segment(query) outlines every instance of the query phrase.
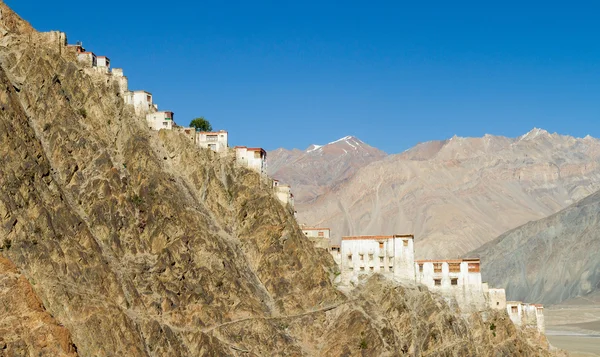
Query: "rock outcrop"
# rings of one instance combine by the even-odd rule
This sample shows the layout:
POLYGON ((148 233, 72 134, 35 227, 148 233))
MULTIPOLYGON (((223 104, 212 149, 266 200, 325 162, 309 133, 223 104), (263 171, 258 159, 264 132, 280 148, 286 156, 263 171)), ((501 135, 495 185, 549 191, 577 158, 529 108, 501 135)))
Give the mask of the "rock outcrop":
POLYGON ((525 224, 502 235, 468 255, 480 257, 485 263, 482 270, 482 277, 492 285, 506 288, 507 298, 511 300, 556 304, 568 299, 600 291, 600 216, 600 192, 597 192, 559 212, 546 218, 525 224))
POLYGON ((12 305, 0 314, 0 322, 24 320, 23 328, 11 330, 4 342, 16 356, 27 350, 36 355, 123 356, 352 355, 375 356, 422 355, 549 355, 542 343, 515 329, 505 315, 475 314, 469 323, 439 297, 417 287, 398 287, 375 276, 351 295, 342 294, 332 283, 337 270, 331 257, 304 238, 291 213, 285 209, 256 173, 235 165, 235 158, 196 148, 182 133, 148 131, 144 118, 135 115, 132 107, 124 105, 117 83, 108 75, 84 69, 64 46, 64 37, 58 33, 20 32, 30 27, 3 6, 1 25, 6 30, 0 39, 0 240, 3 292, 0 299, 12 305))

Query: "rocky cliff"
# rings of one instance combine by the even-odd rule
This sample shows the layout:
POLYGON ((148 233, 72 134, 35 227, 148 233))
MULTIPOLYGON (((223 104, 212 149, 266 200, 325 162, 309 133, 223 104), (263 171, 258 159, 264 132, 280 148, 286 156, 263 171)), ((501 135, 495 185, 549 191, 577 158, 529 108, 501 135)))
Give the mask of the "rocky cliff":
POLYGON ((478 355, 485 356, 548 355, 542 338, 517 331, 504 313, 473 314, 467 321, 442 299, 419 287, 400 287, 375 277, 352 293, 343 294, 332 285, 337 270, 329 254, 315 250, 303 236, 291 214, 279 202, 256 174, 235 165, 235 158, 196 148, 182 133, 148 131, 144 118, 136 116, 131 107, 124 105, 117 83, 109 76, 84 69, 64 47, 64 38, 59 33, 37 33, 0 2, 0 270, 0 356, 44 355, 49 356, 257 356, 294 355, 319 356, 478 355))
POLYGON ((600 216, 600 192, 597 192, 559 212, 546 218, 525 224, 502 235, 468 255, 480 257, 484 262, 481 276, 492 285, 506 288, 507 299, 536 302, 547 304, 556 304, 568 299, 600 291, 600 216))

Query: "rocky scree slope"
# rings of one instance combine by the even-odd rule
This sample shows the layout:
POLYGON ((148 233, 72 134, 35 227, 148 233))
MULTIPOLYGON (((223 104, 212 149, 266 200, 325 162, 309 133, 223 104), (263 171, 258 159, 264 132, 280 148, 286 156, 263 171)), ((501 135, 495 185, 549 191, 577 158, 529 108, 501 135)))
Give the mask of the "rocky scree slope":
POLYGON ((482 269, 482 276, 491 286, 506 287, 508 299, 549 304, 556 304, 568 299, 600 291, 600 217, 600 192, 597 192, 553 215, 543 219, 525 224, 502 235, 469 254, 480 258, 485 262, 482 269))
POLYGON ((0 294, 0 301, 13 304, 0 311, 0 330, 18 318, 37 329, 13 329, 0 345, 2 355, 45 355, 116 356, 359 355, 367 356, 428 355, 549 355, 541 339, 518 332, 503 313, 491 318, 502 331, 495 332, 475 314, 471 326, 441 299, 423 289, 397 287, 375 277, 351 296, 342 295, 331 283, 336 267, 328 253, 316 251, 302 235, 294 220, 255 173, 236 166, 233 156, 220 157, 208 150, 200 150, 178 132, 148 132, 145 121, 124 104, 117 87, 107 76, 85 70, 56 41, 56 35, 34 32, 1 2, 0 43, 0 248, 2 289, 13 289, 7 281, 22 273, 20 292, 27 302, 15 308, 11 294, 0 294), (17 21, 13 27, 6 19, 17 21))
POLYGON ((455 258, 477 248, 507 231, 527 222, 548 216, 600 189, 600 140, 591 137, 577 138, 549 133, 540 129, 535 129, 519 138, 510 138, 487 135, 481 138, 455 138, 420 144, 404 153, 390 156, 361 168, 353 175, 325 194, 297 206, 299 221, 313 225, 330 227, 337 240, 343 235, 415 233, 416 256, 420 258, 455 258))

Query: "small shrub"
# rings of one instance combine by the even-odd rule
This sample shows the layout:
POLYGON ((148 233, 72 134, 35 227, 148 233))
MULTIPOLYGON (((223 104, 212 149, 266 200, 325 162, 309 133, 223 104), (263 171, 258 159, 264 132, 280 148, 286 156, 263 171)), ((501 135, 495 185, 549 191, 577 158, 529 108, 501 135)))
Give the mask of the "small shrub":
POLYGON ((43 130, 44 132, 49 130, 51 128, 51 124, 50 123, 46 123, 45 125, 44 123, 43 130))
POLYGON ((110 119, 107 121, 108 125, 111 125, 111 120, 110 119))
POLYGON ((143 204, 144 201, 143 200, 139 195, 136 194, 132 196, 131 201, 134 204, 139 206, 139 205, 143 204))
POLYGON ((367 343, 365 339, 363 339, 360 341, 359 348, 362 350, 367 349, 367 343))
POLYGON ((490 329, 491 331, 495 331, 496 327, 494 323, 491 323, 490 325, 490 329))
POLYGON ((80 108, 78 111, 79 115, 80 115, 84 118, 87 118, 87 112, 85 108, 80 108))

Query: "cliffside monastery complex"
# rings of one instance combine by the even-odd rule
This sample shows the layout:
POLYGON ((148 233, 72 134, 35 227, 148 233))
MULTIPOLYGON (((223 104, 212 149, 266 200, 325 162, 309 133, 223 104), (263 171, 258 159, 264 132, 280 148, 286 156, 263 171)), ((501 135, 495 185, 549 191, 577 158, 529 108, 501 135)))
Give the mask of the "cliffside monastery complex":
MULTIPOLYGON (((333 257, 339 268, 338 282, 341 286, 352 287, 369 275, 377 273, 399 282, 423 285, 445 297, 450 304, 456 303, 463 312, 480 311, 488 308, 506 310, 512 321, 517 325, 544 332, 543 305, 525 303, 514 301, 506 301, 505 289, 489 288, 486 282, 482 282, 479 259, 459 259, 415 260, 413 235, 350 236, 342 237, 341 245, 331 245, 330 229, 326 228, 314 228, 302 226, 303 234, 319 248, 326 249, 333 257)), ((200 148, 209 149, 217 153, 230 153, 228 142, 228 133, 223 130, 215 132, 200 132, 193 128, 177 126, 174 121, 174 114, 170 111, 159 111, 158 105, 153 102, 152 94, 142 90, 130 91, 122 69, 110 69, 110 59, 85 50, 81 44, 67 45, 66 34, 59 32, 48 32, 48 36, 56 39, 61 47, 66 47, 90 73, 98 73, 110 77, 116 82, 125 103, 133 106, 136 114, 145 117, 149 130, 176 130, 184 134, 200 148)), ((233 149, 237 163, 257 172, 271 184, 275 195, 294 214, 294 200, 291 188, 267 177, 267 155, 265 149, 237 146, 233 149)))

